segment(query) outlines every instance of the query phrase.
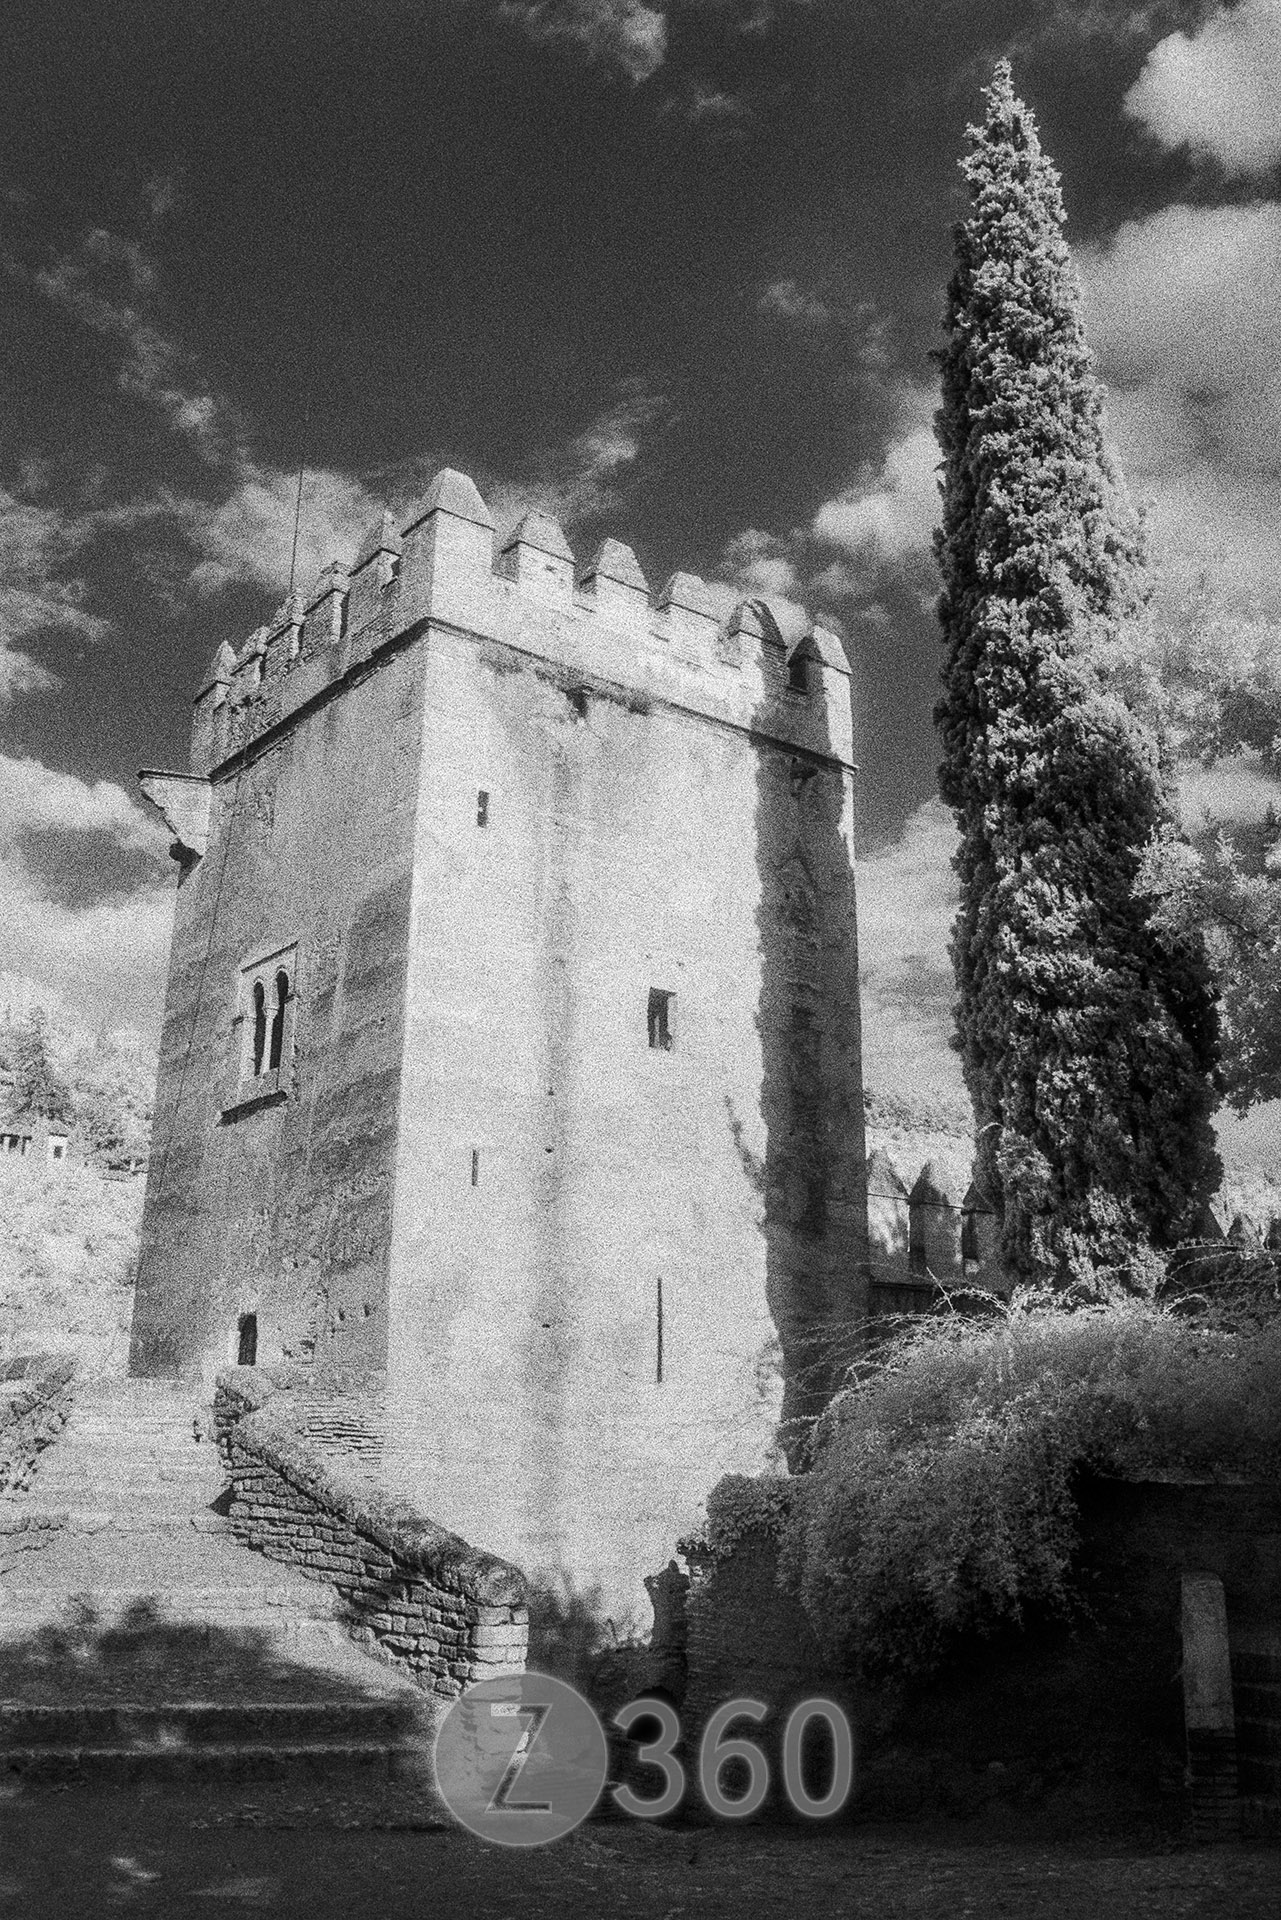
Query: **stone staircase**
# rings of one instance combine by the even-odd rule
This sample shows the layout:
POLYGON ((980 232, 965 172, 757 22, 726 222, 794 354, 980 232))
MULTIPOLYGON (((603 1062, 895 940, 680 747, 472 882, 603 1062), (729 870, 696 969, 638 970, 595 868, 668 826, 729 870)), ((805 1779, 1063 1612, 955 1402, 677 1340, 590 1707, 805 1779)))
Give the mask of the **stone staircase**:
POLYGON ((1243 1831, 1250 1838, 1281 1841, 1281 1626, 1233 1626, 1230 1637, 1236 1731, 1237 1766, 1243 1831))
POLYGON ((66 1430, 41 1458, 30 1489, 0 1500, 0 1773, 28 1783, 178 1781, 426 1782, 425 1752, 438 1706, 405 1678, 361 1652, 346 1636, 334 1590, 257 1555, 237 1541, 215 1508, 225 1485, 216 1450, 190 1393, 175 1383, 128 1380, 82 1389, 66 1430))

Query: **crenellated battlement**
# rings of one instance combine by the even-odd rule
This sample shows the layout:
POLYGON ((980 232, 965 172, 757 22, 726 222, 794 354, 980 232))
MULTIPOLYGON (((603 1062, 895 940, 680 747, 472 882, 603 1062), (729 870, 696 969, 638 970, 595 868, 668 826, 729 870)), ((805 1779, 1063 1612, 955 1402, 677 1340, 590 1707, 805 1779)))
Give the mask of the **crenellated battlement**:
POLYGON ((879 1147, 869 1154, 866 1164, 867 1223, 873 1310, 879 1314, 926 1310, 939 1296, 939 1289, 972 1287, 1005 1296, 1010 1288, 999 1258, 999 1217, 991 1199, 977 1181, 971 1179, 961 1198, 946 1169, 933 1159, 923 1165, 910 1186, 891 1156, 879 1147))
POLYGON ((367 670, 381 653, 437 630, 465 634, 562 671, 578 686, 612 688, 848 761, 851 753, 849 670, 839 639, 817 626, 789 650, 766 601, 744 599, 725 616, 712 589, 695 575, 679 571, 654 593, 629 546, 606 538, 581 571, 563 530, 553 515, 535 507, 525 513, 499 547, 489 509, 469 477, 444 469, 400 523, 385 509, 363 539, 350 570, 332 562, 307 595, 294 594, 237 651, 221 645, 196 696, 192 743, 192 771, 204 775, 367 670))

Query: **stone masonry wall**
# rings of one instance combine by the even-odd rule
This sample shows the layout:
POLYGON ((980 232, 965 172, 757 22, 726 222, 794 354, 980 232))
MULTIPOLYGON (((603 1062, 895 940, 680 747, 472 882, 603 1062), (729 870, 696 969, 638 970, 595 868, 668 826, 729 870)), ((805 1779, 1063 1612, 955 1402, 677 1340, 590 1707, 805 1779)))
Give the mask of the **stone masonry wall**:
POLYGON ((272 1382, 236 1368, 219 1376, 214 1400, 218 1444, 231 1481, 230 1519, 243 1542, 335 1587, 348 1608, 346 1623, 350 1635, 370 1653, 404 1669, 425 1690, 452 1697, 475 1681, 524 1668, 528 1635, 526 1583, 518 1568, 479 1551, 361 1479, 302 1436, 291 1423, 291 1394, 273 1395, 272 1382))
POLYGON ((608 540, 581 571, 554 520, 532 511, 496 550, 492 517, 469 479, 445 472, 402 523, 381 515, 348 574, 332 572, 239 650, 221 647, 197 698, 190 774, 147 776, 171 809, 181 871, 131 1352, 134 1373, 211 1377, 233 1360, 385 1370, 387 1479, 465 1538, 485 1542, 615 1640, 646 1623, 645 1585, 721 1473, 760 1471, 834 1381, 867 1311, 850 668, 839 640, 817 626, 791 648, 764 602, 725 611, 700 581, 679 573, 654 597, 629 550, 608 540))
POLYGON ((39 1453, 54 1440, 70 1416, 75 1363, 71 1355, 27 1356, 10 1361, 0 1371, 0 1492, 24 1489, 31 1480, 39 1453))
POLYGON ((212 797, 210 849, 179 882, 133 1323, 131 1370, 138 1374, 212 1373, 237 1360, 239 1322, 250 1313, 257 1321, 257 1361, 379 1367, 387 1355, 386 1281, 402 1045, 402 987, 408 931, 423 663, 412 649, 387 652, 313 722, 273 736, 219 782, 212 797), (289 1024, 279 1072, 242 1082, 250 1036, 245 966, 278 951, 291 981, 289 1024))
POLYGON ((823 1655, 799 1601, 777 1584, 777 1550, 767 1531, 750 1529, 728 1551, 699 1553, 683 1547, 691 1571, 685 1622, 686 1687, 681 1720, 692 1741, 718 1704, 745 1695, 763 1700, 770 1711, 754 1737, 777 1763, 778 1731, 789 1705, 807 1693, 838 1699, 852 1718, 858 1755, 854 1807, 861 1817, 908 1817, 932 1810, 967 1816, 989 1807, 1006 1819, 1066 1830, 1107 1830, 1142 1820, 1181 1833, 1188 1809, 1180 1670, 1181 1576, 1190 1570, 1212 1573, 1223 1581, 1231 1627, 1273 1622, 1281 1608, 1281 1492, 1273 1485, 1091 1480, 1080 1488, 1078 1580, 1089 1607, 1071 1624, 1044 1621, 958 1642, 944 1668, 918 1687, 868 1689, 823 1655))

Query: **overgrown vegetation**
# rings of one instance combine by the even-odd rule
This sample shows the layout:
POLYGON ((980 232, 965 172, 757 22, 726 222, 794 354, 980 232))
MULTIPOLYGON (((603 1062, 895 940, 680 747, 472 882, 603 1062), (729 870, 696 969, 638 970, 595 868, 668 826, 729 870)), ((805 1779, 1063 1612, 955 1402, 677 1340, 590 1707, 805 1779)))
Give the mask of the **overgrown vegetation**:
POLYGON ((38 1007, 25 1019, 0 1027, 0 1068, 12 1077, 12 1084, 0 1097, 1 1117, 20 1123, 38 1116, 68 1127, 77 1156, 104 1170, 125 1170, 146 1164, 156 1069, 155 1057, 134 1035, 105 1032, 92 1039, 59 1032, 38 1007))
POLYGON ((1145 880, 1157 904, 1157 922, 1179 938, 1194 926, 1205 940, 1222 994, 1224 1092, 1237 1111, 1281 1096, 1281 621, 1222 605, 1204 591, 1175 613, 1149 659, 1149 698, 1185 767, 1227 765, 1255 791, 1245 819, 1188 823, 1193 845, 1157 843, 1149 853, 1145 880))
POLYGON ((89 1165, 66 1164, 48 1171, 0 1161, 0 1354, 74 1350, 88 1376, 125 1372, 144 1181, 140 1178, 109 1180, 89 1165))
POLYGON ((956 1635, 1020 1623, 1031 1613, 1065 1616, 1073 1608, 1072 1561, 1078 1541, 1076 1494, 1082 1473, 1278 1477, 1281 1454, 1281 1315, 1248 1334, 1138 1300, 1071 1309, 1045 1294, 1023 1295, 993 1317, 931 1316, 907 1323, 864 1363, 816 1429, 812 1469, 793 1484, 785 1517, 767 1479, 750 1497, 729 1487, 728 1534, 712 1514, 712 1534, 733 1542, 751 1511, 781 1542, 780 1577, 799 1594, 828 1653, 865 1677, 920 1676, 938 1664, 956 1635))
POLYGON ((973 1116, 967 1101, 942 1095, 924 1096, 880 1088, 865 1087, 863 1095, 864 1119, 867 1128, 893 1135, 940 1134, 969 1139, 973 1129, 973 1116))
POLYGON ((1158 738, 1139 717, 1118 666, 1149 599, 1141 526, 1103 441, 1102 392, 1083 333, 1080 293, 1065 241, 1059 181, 1001 62, 963 166, 972 212, 957 230, 937 426, 943 458, 943 526, 935 541, 945 588, 938 604, 945 644, 940 791, 958 816, 961 904, 952 945, 958 990, 958 1043, 976 1115, 976 1173, 1002 1213, 1002 1261, 1024 1282, 1152 1285, 1152 1242, 1184 1231, 1219 1182, 1211 1125, 1217 1023, 1208 969, 1195 925, 1156 927, 1141 875, 1149 847, 1178 837, 1158 738))

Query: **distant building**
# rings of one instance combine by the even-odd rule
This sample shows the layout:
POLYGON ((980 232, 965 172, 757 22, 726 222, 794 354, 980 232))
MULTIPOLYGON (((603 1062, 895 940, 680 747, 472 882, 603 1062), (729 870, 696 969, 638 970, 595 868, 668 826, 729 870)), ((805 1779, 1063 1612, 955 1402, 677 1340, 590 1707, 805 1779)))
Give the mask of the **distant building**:
POLYGON ((29 1116, 20 1120, 8 1119, 0 1122, 0 1158, 10 1163, 14 1158, 28 1163, 33 1167, 58 1165, 66 1160, 69 1147, 69 1137, 65 1128, 40 1116, 29 1116))

